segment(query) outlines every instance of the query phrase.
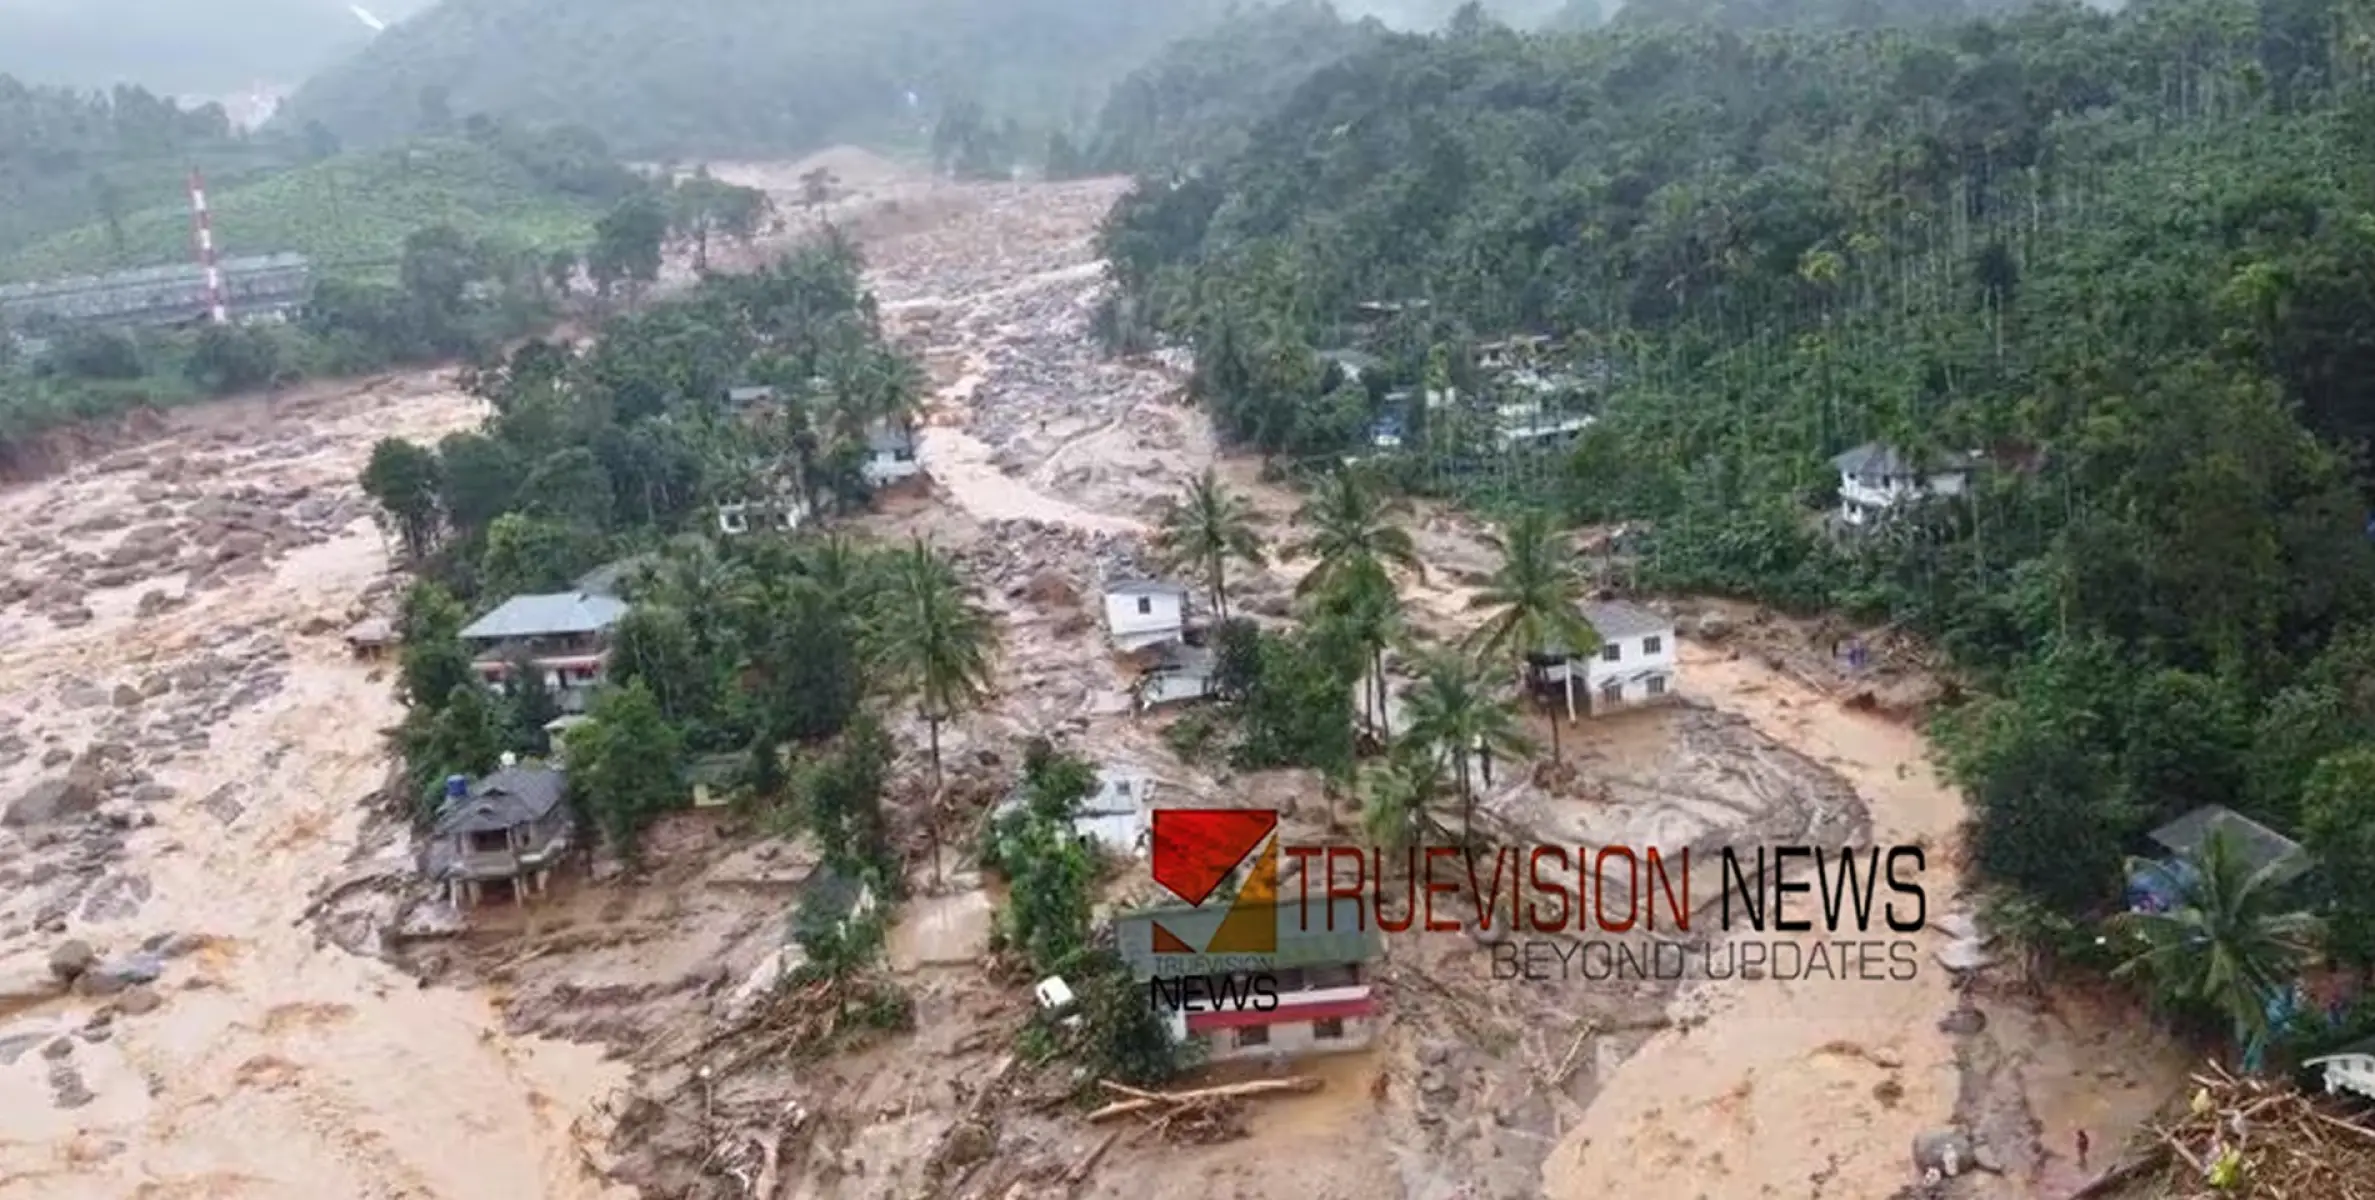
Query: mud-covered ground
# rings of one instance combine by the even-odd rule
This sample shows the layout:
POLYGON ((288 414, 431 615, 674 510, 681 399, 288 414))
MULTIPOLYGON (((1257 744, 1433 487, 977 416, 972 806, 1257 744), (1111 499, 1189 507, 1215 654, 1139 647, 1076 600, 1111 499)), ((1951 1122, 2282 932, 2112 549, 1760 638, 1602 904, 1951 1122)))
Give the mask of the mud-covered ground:
MULTIPOLYGON (((774 968, 811 854, 726 813, 682 813, 657 832, 643 873, 570 878, 533 907, 486 910, 462 936, 390 937, 402 969, 377 961, 403 891, 361 886, 402 857, 361 803, 388 768, 379 731, 397 718, 383 673, 344 658, 335 632, 369 604, 384 559, 352 480, 371 441, 387 431, 427 437, 475 420, 475 405, 419 375, 194 428, 0 499, 0 799, 15 812, 0 845, 0 1196, 592 1196, 614 1181, 665 1196, 915 1197, 1580 1197, 1607 1194, 1884 1196, 1914 1181, 1912 1141, 1959 1121, 1985 1137, 1992 1174, 1965 1184, 1986 1195, 2060 1194, 2073 1127, 2108 1145, 2155 1104, 2178 1065, 2125 1013, 1964 988, 1932 957, 1945 933, 1920 935, 1916 980, 1633 983, 1495 980, 1489 948, 1461 935, 1397 935, 1382 967, 1390 1030, 1371 1051, 1310 1064, 1319 1093, 1251 1102, 1242 1140, 1199 1146, 1082 1122, 1067 1069, 1014 1061, 1030 981, 1000 975, 984 955, 994 902, 965 860, 959 816, 938 890, 911 831, 916 890, 891 938, 890 973, 915 1002, 915 1032, 794 1064, 724 1039, 774 968), (297 923, 325 888, 340 896, 319 924, 297 923)), ((797 211, 799 163, 721 170, 781 191, 798 227, 828 216, 864 242, 886 318, 936 375, 923 458, 932 482, 883 499, 869 532, 925 534, 959 555, 1001 621, 1008 647, 993 705, 943 734, 961 815, 1010 785, 1020 739, 1039 732, 1158 780, 1158 803, 1279 808, 1293 837, 1319 838, 1330 820, 1315 779, 1181 761, 1131 705, 1095 610, 1100 578, 1147 565, 1147 526, 1189 474, 1215 463, 1284 535, 1295 501, 1219 449, 1162 364, 1101 361, 1085 332, 1099 279, 1090 240, 1120 183, 952 186, 846 151, 827 159, 846 190, 819 214, 797 211)), ((1933 923, 1952 911, 1959 800, 1933 777, 1917 733, 1884 711, 1916 705, 1927 689, 1909 653, 1870 678, 1841 677, 1820 630, 1725 605, 1686 602, 1680 704, 1564 729, 1565 769, 1498 774, 1479 816, 1515 842, 1925 844, 1933 923)), ((1415 517, 1430 576, 1406 588, 1415 625, 1449 636, 1491 559, 1467 518, 1428 508, 1415 517)), ((1246 610, 1279 616, 1305 564, 1287 561, 1232 585, 1246 610)), ((908 753, 893 792, 913 831, 922 806, 921 729, 901 729, 908 753)))

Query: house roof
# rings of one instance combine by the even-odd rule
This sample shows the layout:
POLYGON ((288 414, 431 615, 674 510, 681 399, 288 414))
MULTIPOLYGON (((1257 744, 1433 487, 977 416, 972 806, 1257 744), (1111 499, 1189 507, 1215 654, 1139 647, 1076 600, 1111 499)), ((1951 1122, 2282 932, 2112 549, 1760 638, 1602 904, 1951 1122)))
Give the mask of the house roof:
POLYGON ((2196 809, 2151 832, 2150 839, 2174 855, 2183 857, 2196 855, 2214 833, 2222 833, 2234 840, 2245 860, 2255 871, 2277 861, 2297 860, 2297 868, 2305 870, 2307 865, 2299 844, 2267 827, 2223 806, 2207 805, 2196 809))
MULTIPOLYGON (((1918 473, 1911 460, 1894 447, 1878 442, 1871 442, 1856 447, 1834 457, 1831 464, 1843 474, 1858 478, 1874 478, 1886 476, 1911 476, 1918 473)), ((1967 470, 1971 463, 1967 456, 1952 452, 1944 452, 1931 457, 1929 473, 1967 470)))
POLYGON ((433 831, 438 837, 504 830, 537 821, 551 814, 562 802, 566 780, 560 771, 544 767, 508 766, 471 784, 468 794, 449 800, 440 811, 433 831))
POLYGON ((1107 582, 1103 591, 1108 595, 1165 594, 1184 597, 1190 592, 1186 586, 1172 582, 1140 578, 1120 578, 1107 582))
POLYGON ((878 425, 868 430, 867 443, 870 450, 885 451, 912 447, 916 440, 913 431, 904 425, 878 425))
POLYGON ((730 386, 725 394, 729 404, 746 404, 775 399, 776 391, 772 386, 760 385, 730 386))
POLYGON ((1674 626, 1673 620, 1640 606, 1620 601, 1588 601, 1581 606, 1584 619, 1603 639, 1612 640, 1631 638, 1670 631, 1674 626))
POLYGON ((582 591, 516 596, 462 630, 459 636, 466 641, 494 641, 525 637, 596 632, 613 626, 628 610, 628 605, 615 597, 582 591))
POLYGON ((653 554, 640 554, 619 559, 591 569, 575 581, 575 591, 595 596, 620 597, 622 588, 642 566, 658 562, 660 556, 653 554))

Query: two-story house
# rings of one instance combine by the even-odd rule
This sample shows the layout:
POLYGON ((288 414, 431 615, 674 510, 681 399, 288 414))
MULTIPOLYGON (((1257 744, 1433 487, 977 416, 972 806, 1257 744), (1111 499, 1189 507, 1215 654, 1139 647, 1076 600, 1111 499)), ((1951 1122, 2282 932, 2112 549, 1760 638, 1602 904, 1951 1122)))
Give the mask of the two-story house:
POLYGON ((1676 631, 1672 620, 1640 606, 1619 601, 1589 601, 1581 606, 1581 616, 1599 638, 1599 649, 1582 658, 1561 647, 1549 647, 1529 657, 1529 682, 1538 694, 1553 693, 1563 697, 1567 718, 1572 721, 1582 712, 1599 715, 1673 696, 1678 670, 1676 631))
POLYGON ((1386 1017, 1373 984, 1373 964, 1383 950, 1383 935, 1358 896, 1334 896, 1307 911, 1301 901, 1194 906, 1172 904, 1116 914, 1112 919, 1117 950, 1139 980, 1218 975, 1238 977, 1237 987, 1246 986, 1248 975, 1265 976, 1276 1004, 1235 1004, 1203 991, 1177 994, 1178 1004, 1166 1003, 1161 989, 1149 987, 1149 999, 1177 1042, 1198 1045, 1204 1062, 1295 1057, 1362 1050, 1373 1042, 1386 1017), (1276 931, 1266 952, 1246 955, 1203 955, 1188 948, 1208 944, 1223 921, 1271 923, 1276 931))
POLYGON ((428 844, 426 867, 457 907, 475 907, 490 886, 503 886, 522 899, 546 890, 550 872, 571 843, 571 817, 564 803, 565 781, 561 772, 547 767, 507 765, 474 783, 462 776, 450 777, 428 844))
POLYGON ((628 611, 628 604, 614 597, 578 591, 561 593, 516 596, 461 631, 459 637, 472 654, 474 669, 491 688, 504 692, 515 663, 524 662, 540 673, 563 713, 584 712, 594 688, 601 682, 608 652, 609 632, 628 611))
POLYGON ((1875 441, 1856 447, 1833 458, 1832 464, 1840 473, 1838 518, 1847 525, 1863 527, 1904 502, 1919 497, 1960 495, 1968 486, 1972 463, 1966 455, 1942 454, 1920 467, 1898 449, 1875 441))

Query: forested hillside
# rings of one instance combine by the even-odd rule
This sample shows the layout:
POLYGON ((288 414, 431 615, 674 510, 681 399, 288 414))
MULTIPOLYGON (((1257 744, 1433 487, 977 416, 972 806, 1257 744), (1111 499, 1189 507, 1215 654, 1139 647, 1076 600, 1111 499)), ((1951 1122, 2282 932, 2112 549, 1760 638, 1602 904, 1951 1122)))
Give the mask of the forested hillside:
POLYGON ((1285 102, 1293 91, 1321 69, 1380 40, 1386 27, 1375 20, 1348 21, 1320 0, 1296 0, 1246 14, 1166 47, 1156 59, 1116 82, 1103 104, 1089 148, 1090 165, 1098 171, 1135 172, 1224 159, 1244 149, 1253 124, 1285 102))
MULTIPOLYGON (((574 245, 583 240, 598 214, 633 186, 633 177, 608 161, 598 140, 589 145, 582 160, 595 174, 584 178, 562 179, 489 139, 418 139, 382 150, 339 155, 251 182, 210 183, 213 228, 223 253, 233 255, 298 252, 335 272, 341 265, 392 263, 408 234, 433 224, 521 246, 574 245)), ((176 178, 170 187, 145 196, 139 210, 90 216, 77 227, 0 256, 0 280, 32 279, 188 261, 192 221, 183 184, 176 178)), ((568 142, 552 135, 523 135, 521 141, 560 147, 568 142)))
POLYGON ((118 88, 106 93, 31 86, 0 73, 0 256, 34 239, 114 214, 121 215, 184 195, 190 166, 201 166, 217 183, 230 184, 288 164, 297 150, 289 144, 239 137, 218 105, 186 111, 167 99, 138 88, 118 88))
MULTIPOLYGON (((2145 828, 2213 800, 2306 838, 2327 866, 2325 902, 2375 913, 2360 829, 2375 828, 2375 572, 2361 450, 2375 419, 2375 141, 2363 13, 2319 0, 2145 0, 2114 16, 2056 3, 1981 22, 1855 30, 1853 16, 1791 13, 1629 9, 1603 33, 1526 36, 1465 17, 1446 38, 1392 36, 1314 74, 1214 170, 1141 185, 1105 238, 1123 294, 1105 316, 1114 339, 1192 338, 1198 391, 1233 437, 1293 460, 1334 461, 1383 416, 1407 424, 1391 467, 1405 483, 1495 506, 1557 505, 1574 522, 1638 521, 1643 586, 1740 594, 1904 624, 1946 648, 1979 698, 1945 717, 1939 735, 1978 808, 1977 863, 2066 915, 2116 899, 2121 855, 2145 828), (1593 423, 1570 454, 1517 467, 1478 435, 1476 409, 1405 403, 1393 387, 1421 382, 1511 400, 1475 361, 1477 343, 1516 330, 1562 339, 1551 367, 1593 423), (1926 462, 1979 452, 1975 490, 1864 536, 1832 536, 1821 517, 1838 479, 1829 456, 1876 438, 1926 462), (1380 352, 1388 365, 1349 386, 1315 352, 1348 343, 1380 352)), ((2347 961, 2375 959, 2375 944, 2335 944, 2347 961)))
POLYGON ((979 103, 994 115, 1054 124, 1088 119, 1107 84, 1172 38, 1200 27, 1223 11, 1226 0, 875 0, 791 5, 765 0, 723 0, 692 6, 661 0, 614 0, 595 6, 564 0, 452 0, 380 37, 363 54, 311 80, 289 103, 290 120, 319 119, 344 137, 377 140, 414 132, 425 111, 479 112, 536 121, 583 121, 634 153, 677 154, 801 150, 836 140, 919 141, 937 111, 960 100, 979 103))

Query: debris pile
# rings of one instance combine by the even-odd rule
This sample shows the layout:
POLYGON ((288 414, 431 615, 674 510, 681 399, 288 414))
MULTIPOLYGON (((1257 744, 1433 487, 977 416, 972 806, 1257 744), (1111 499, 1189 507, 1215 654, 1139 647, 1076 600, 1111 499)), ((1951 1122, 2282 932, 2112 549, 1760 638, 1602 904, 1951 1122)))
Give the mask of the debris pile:
POLYGON ((2288 1084, 2234 1076, 2215 1064, 2191 1078, 2198 1089, 2176 1123, 2156 1130, 2163 1153, 2144 1156, 2132 1170, 2147 1175, 2162 1162, 2162 1184, 2152 1193, 2172 1200, 2247 1195, 2283 1196, 2295 1200, 2338 1200, 2375 1195, 2375 1126, 2327 1099, 2302 1093, 2288 1084))

